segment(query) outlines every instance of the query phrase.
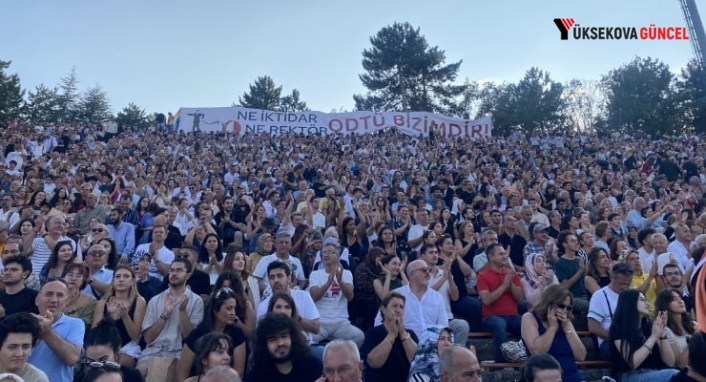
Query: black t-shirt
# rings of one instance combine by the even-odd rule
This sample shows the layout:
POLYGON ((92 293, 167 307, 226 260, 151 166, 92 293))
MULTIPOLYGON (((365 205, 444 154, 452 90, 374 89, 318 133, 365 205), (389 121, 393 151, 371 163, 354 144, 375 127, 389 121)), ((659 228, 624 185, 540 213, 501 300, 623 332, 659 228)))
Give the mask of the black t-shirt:
MULTIPOLYGON (((386 361, 381 368, 375 369, 370 367, 367 362, 367 355, 384 340, 388 333, 384 325, 380 325, 368 330, 365 335, 364 343, 361 349, 361 356, 365 363, 364 374, 364 380, 367 382, 406 382, 408 372, 410 369, 411 364, 407 359, 403 346, 399 336, 396 338, 394 344, 386 361)), ((415 333, 407 329, 407 331, 416 344, 418 339, 415 333)))
POLYGON ((35 302, 38 292, 32 289, 24 287, 19 293, 12 295, 7 294, 5 290, 0 291, 0 304, 5 310, 5 314, 8 315, 21 312, 26 312, 38 314, 39 313, 35 302))
POLYGON ((510 247, 510 251, 509 256, 513 264, 524 268, 524 247, 526 246, 527 242, 524 237, 518 234, 514 234, 511 238, 507 233, 503 232, 498 238, 498 242, 504 247, 510 247))
POLYGON ((262 382, 266 381, 287 382, 314 382, 322 376, 323 364, 318 359, 311 355, 303 362, 295 363, 290 373, 285 375, 280 373, 274 365, 270 370, 257 370, 253 369, 246 375, 245 382, 262 382))

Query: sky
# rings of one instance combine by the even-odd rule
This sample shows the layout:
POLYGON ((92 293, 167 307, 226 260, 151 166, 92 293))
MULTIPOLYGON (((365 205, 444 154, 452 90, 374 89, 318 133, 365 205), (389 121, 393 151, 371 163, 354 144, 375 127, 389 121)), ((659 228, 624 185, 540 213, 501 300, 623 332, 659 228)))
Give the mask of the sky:
MULTIPOLYGON (((447 0, 262 0, 258 1, 222 0, 131 0, 109 1, 67 0, 3 1, 2 13, 6 15, 0 25, 0 60, 12 60, 9 72, 19 74, 24 88, 31 89, 42 83, 52 87, 75 66, 80 90, 98 84, 108 93, 114 113, 133 102, 149 112, 175 112, 181 107, 228 107, 243 94, 258 76, 269 75, 287 94, 296 87, 311 110, 354 109, 353 95, 367 92, 357 76, 362 73, 362 51, 370 46, 370 38, 382 28, 395 22, 408 22, 419 29, 430 45, 445 50, 448 63, 462 60, 457 82, 466 80, 517 82, 532 65, 549 72, 552 79, 564 82, 573 78, 596 80, 609 71, 639 56, 649 56, 665 61, 676 74, 693 56, 690 41, 594 40, 562 40, 553 18, 573 18, 580 26, 647 27, 651 25, 681 27, 686 26, 678 0, 595 0, 591 1, 447 0)), ((706 11, 706 0, 696 0, 702 14, 706 11)))

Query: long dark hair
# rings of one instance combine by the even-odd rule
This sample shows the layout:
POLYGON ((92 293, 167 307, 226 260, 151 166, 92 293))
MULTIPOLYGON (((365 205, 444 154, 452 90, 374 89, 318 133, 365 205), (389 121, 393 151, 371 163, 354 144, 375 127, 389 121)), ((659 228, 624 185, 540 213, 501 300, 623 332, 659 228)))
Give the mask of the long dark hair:
POLYGON ((218 237, 215 233, 208 233, 204 238, 201 244, 199 253, 199 257, 198 261, 202 263, 209 263, 210 259, 208 254, 208 250, 205 247, 206 241, 211 237, 215 237, 218 244, 215 253, 217 259, 220 263, 223 259, 222 246, 221 242, 218 237))
POLYGON ((56 267, 58 264, 58 255, 59 251, 63 246, 67 245, 71 248, 72 252, 72 257, 67 263, 67 265, 73 262, 77 255, 73 248, 71 241, 67 240, 64 240, 57 242, 53 250, 47 263, 47 269, 49 270, 56 267))
POLYGON ((284 314, 268 313, 264 318, 260 320, 257 327, 253 352, 253 366, 252 370, 256 370, 263 374, 258 375, 259 379, 265 377, 276 369, 271 358, 267 345, 269 339, 274 336, 285 333, 289 335, 291 343, 289 357, 293 364, 304 364, 311 354, 310 348, 302 335, 302 329, 296 321, 284 314))
POLYGON ((287 293, 279 291, 274 293, 270 298, 268 305, 267 312, 272 313, 275 305, 278 300, 283 300, 289 304, 292 310, 291 318, 298 318, 298 311, 294 299, 287 293))
POLYGON ((632 360, 633 355, 644 343, 651 329, 651 323, 648 317, 640 318, 637 308, 637 305, 641 292, 634 289, 628 289, 620 294, 618 300, 617 304, 609 332, 611 346, 615 340, 621 340, 621 348, 616 352, 612 352, 611 358, 611 362, 613 369, 616 373, 623 371, 618 369, 620 363, 620 359, 625 359, 632 360), (623 354, 629 355, 623 358, 623 354))
POLYGON ((214 292, 223 287, 224 281, 229 280, 229 288, 233 291, 236 302, 236 307, 235 309, 236 315, 241 321, 245 322, 246 306, 246 297, 241 280, 234 272, 229 270, 224 272, 218 277, 214 286, 214 292))
POLYGON ((236 307, 239 306, 235 293, 231 288, 222 287, 218 289, 214 289, 209 298, 208 303, 204 309, 204 313, 202 325, 210 331, 214 329, 216 322, 216 314, 227 300, 232 298, 232 299, 236 300, 236 307))
POLYGON ((655 312, 666 311, 668 319, 667 326, 676 335, 680 336, 693 335, 695 332, 695 328, 693 319, 688 311, 685 312, 679 315, 670 312, 669 307, 670 304, 673 300, 673 293, 681 295, 679 291, 674 289, 669 288, 661 291, 657 296, 655 302, 655 312), (677 318, 680 321, 685 332, 681 331, 677 324, 677 318))
POLYGON ((119 257, 114 239, 108 237, 104 237, 99 239, 97 243, 99 244, 104 241, 107 241, 110 245, 111 248, 108 254, 106 268, 115 271, 118 265, 119 257))

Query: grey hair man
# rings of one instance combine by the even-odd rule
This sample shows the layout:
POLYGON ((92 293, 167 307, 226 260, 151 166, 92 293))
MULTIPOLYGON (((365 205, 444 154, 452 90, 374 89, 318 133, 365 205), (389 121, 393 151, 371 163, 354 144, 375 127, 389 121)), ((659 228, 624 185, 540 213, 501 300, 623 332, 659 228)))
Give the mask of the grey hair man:
POLYGON ((454 345, 444 350, 440 358, 439 365, 440 378, 442 382, 482 381, 480 364, 474 352, 462 346, 454 345))
POLYGON ((316 382, 336 381, 339 382, 358 382, 362 381, 363 364, 361 360, 357 344, 350 340, 333 340, 326 345, 323 354, 323 376, 319 378, 316 382))

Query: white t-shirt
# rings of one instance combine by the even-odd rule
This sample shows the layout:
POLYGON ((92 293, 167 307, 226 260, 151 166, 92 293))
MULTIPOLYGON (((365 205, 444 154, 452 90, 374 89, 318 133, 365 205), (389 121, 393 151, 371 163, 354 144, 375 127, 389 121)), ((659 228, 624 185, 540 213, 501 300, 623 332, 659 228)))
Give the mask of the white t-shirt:
MULTIPOLYGON (((169 250, 165 245, 157 251, 159 259, 162 263, 171 264, 175 258, 173 251, 169 250)), ((143 255, 149 252, 150 243, 146 243, 138 246, 135 251, 132 262, 133 266, 137 266, 139 262, 143 255)), ((152 258, 149 269, 149 275, 157 278, 163 281, 163 275, 159 271, 155 262, 155 258, 152 258)))
MULTIPOLYGON (((318 320, 320 317, 319 313, 315 304, 309 293, 306 291, 290 289, 289 293, 293 299, 300 317, 309 320, 318 320)), ((266 315, 271 296, 260 302, 258 307, 256 317, 258 321, 266 315)), ((310 343, 313 341, 313 334, 305 331, 310 343)))
MULTIPOLYGON (((444 301, 445 306, 447 315, 449 319, 453 319, 453 315, 451 311, 450 305, 449 286, 449 280, 446 280, 443 284, 437 291, 442 297, 444 301)), ((436 277, 432 274, 429 281, 429 285, 430 287, 436 284, 439 280, 443 278, 444 274, 444 270, 440 268, 437 268, 438 270, 436 277)))
MULTIPOLYGON (((343 321, 348 321, 349 318, 347 306, 348 302, 343 293, 340 284, 341 281, 334 277, 332 284, 325 293, 315 304, 321 317, 321 322, 333 323, 343 321)), ((323 269, 312 272, 309 279, 310 285, 320 287, 326 284, 328 280, 328 273, 323 269)), ((348 270, 343 270, 342 277, 343 284, 349 284, 352 288, 353 282, 353 278, 352 273, 348 270)))
MULTIPOLYGON (((650 274, 652 263, 656 259, 654 249, 651 253, 647 253, 643 246, 638 251, 639 256, 641 265, 643 272, 650 274)), ((661 270, 658 270, 660 274, 661 274, 661 270)))
POLYGON ((683 274, 686 274, 687 270, 694 266, 693 259, 688 256, 689 250, 683 244, 675 240, 668 245, 667 251, 673 253, 679 264, 679 266, 683 274))
MULTIPOLYGON (((422 226, 418 224, 414 224, 416 225, 411 226, 408 233, 408 241, 413 241, 411 240, 417 239, 423 236, 424 232, 428 229, 429 225, 425 226, 422 226)), ((411 248, 415 251, 419 251, 424 243, 422 243, 417 246, 413 248, 411 248)))
POLYGON ((19 214, 11 209, 10 211, 6 212, 0 210, 0 221, 4 221, 8 223, 9 224, 9 228, 12 228, 18 221, 19 223, 19 214))
MULTIPOLYGON (((409 285, 404 286, 394 290, 406 297, 404 317, 404 323, 406 328, 413 331, 420 337, 429 326, 436 325, 447 327, 449 323, 449 320, 445 310, 443 297, 429 286, 420 300, 412 293, 409 285)), ((382 317, 378 310, 374 323, 375 326, 382 324, 382 317)))
MULTIPOLYGON (((593 319, 600 323, 602 328, 609 331, 617 304, 619 295, 607 286, 595 292, 592 296, 589 303, 589 311, 587 316, 589 319, 593 319)), ((604 340, 599 337, 598 340, 599 346, 604 340)))
MULTIPOLYGON (((270 255, 264 256, 258 263, 254 271, 253 272, 253 276, 257 277, 263 280, 267 280, 267 268, 269 264, 277 260, 280 260, 275 253, 270 255)), ((303 267, 299 259, 293 256, 289 255, 287 261, 290 265, 295 276, 297 280, 304 280, 306 279, 305 275, 303 271, 303 267)))

